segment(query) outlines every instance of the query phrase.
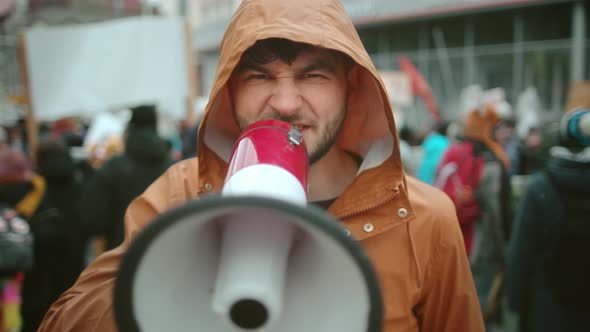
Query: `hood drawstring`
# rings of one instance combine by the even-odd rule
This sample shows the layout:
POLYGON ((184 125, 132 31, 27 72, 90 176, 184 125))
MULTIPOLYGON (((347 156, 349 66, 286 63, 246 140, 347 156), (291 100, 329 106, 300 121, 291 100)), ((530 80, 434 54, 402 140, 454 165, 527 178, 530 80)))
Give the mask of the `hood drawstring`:
POLYGON ((412 255, 417 271, 417 286, 420 290, 422 284, 421 279, 421 270, 417 257, 416 249, 415 247, 413 238, 410 229, 410 222, 406 222, 406 228, 408 233, 412 255))

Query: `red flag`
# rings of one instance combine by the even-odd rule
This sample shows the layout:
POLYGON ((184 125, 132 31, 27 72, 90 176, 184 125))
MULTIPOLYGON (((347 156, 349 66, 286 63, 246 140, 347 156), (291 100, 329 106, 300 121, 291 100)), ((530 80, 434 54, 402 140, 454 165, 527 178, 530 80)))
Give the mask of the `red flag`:
POLYGON ((401 55, 398 59, 400 69, 408 75, 411 83, 413 94, 420 96, 423 100, 427 108, 437 122, 441 120, 441 116, 439 112, 438 113, 438 108, 430 87, 426 81, 412 62, 405 56, 401 55))

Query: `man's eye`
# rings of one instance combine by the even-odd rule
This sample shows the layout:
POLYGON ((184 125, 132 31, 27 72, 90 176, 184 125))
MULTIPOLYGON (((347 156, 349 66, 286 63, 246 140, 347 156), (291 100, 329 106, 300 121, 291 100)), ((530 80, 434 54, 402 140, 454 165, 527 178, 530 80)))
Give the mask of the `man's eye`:
POLYGON ((308 73, 310 74, 305 74, 305 77, 308 78, 325 78, 327 77, 321 74, 315 73, 308 73))
POLYGON ((304 78, 310 80, 324 80, 328 78, 324 75, 319 73, 308 73, 304 75, 304 78))

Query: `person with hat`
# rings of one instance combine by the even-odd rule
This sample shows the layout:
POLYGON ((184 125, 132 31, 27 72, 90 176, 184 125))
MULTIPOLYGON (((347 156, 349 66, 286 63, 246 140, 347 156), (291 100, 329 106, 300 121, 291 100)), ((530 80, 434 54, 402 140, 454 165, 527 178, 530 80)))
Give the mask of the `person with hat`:
MULTIPOLYGON (((4 226, 3 235, 10 236, 14 235, 6 231, 5 213, 17 211, 19 217, 29 220, 38 212, 46 193, 46 182, 42 177, 32 171, 30 164, 26 157, 21 151, 7 147, 0 147, 0 220, 4 226)), ((21 311, 19 313, 22 278, 23 271, 0 271, 0 321, 3 325, 0 330, 6 327, 17 329, 22 327, 21 311)), ((4 247, 0 255, 9 255, 13 252, 4 247)), ((10 257, 3 257, 1 261, 6 262, 12 261, 10 257)), ((27 227, 34 236, 36 230, 32 227, 27 227)))
POLYGON ((76 175, 76 165, 66 145, 60 140, 49 139, 40 142, 36 149, 35 159, 36 163, 35 171, 45 180, 46 190, 42 201, 36 212, 29 221, 34 237, 34 263, 32 268, 25 272, 22 288, 22 304, 20 308, 23 321, 21 332, 29 332, 36 331, 46 311, 59 295, 73 285, 84 267, 84 254, 86 243, 85 232, 81 228, 78 204, 83 183, 76 175))
POLYGON ((81 202, 82 220, 83 228, 90 232, 87 236, 106 236, 106 249, 111 249, 117 246, 122 242, 124 235, 124 213, 130 202, 139 195, 172 164, 168 146, 165 141, 158 136, 157 129, 157 117, 156 108, 151 105, 142 105, 133 108, 131 118, 128 124, 125 140, 124 152, 106 161, 88 182, 82 196, 81 202))
POLYGON ((507 292, 509 308, 519 314, 521 331, 558 331, 571 332, 588 330, 587 319, 590 315, 590 282, 590 259, 587 255, 590 239, 590 81, 576 82, 571 88, 565 113, 561 118, 558 143, 550 151, 551 156, 545 169, 532 175, 524 192, 514 222, 508 257, 507 292))
POLYGON ((12 206, 15 206, 18 213, 28 218, 32 217, 37 210, 42 200, 45 193, 46 185, 45 180, 39 175, 32 171, 29 161, 21 151, 6 147, 0 150, 0 201, 4 202, 12 206))
POLYGON ((499 317, 499 291, 503 276, 505 251, 511 219, 510 190, 508 172, 510 163, 503 147, 497 139, 496 131, 503 121, 497 111, 497 104, 485 104, 470 111, 464 119, 462 139, 449 148, 442 159, 437 172, 436 185, 449 195, 455 204, 465 243, 482 311, 489 328, 499 317))

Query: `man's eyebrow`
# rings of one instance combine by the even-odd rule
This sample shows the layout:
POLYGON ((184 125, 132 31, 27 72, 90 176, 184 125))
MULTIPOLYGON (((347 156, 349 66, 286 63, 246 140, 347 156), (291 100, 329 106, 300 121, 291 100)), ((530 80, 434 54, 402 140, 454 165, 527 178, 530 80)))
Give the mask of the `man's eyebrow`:
POLYGON ((337 68, 335 64, 329 62, 325 59, 317 59, 313 61, 313 62, 298 70, 299 73, 307 73, 312 71, 319 70, 326 71, 332 74, 338 73, 337 72, 337 68))
POLYGON ((238 65, 237 72, 241 74, 245 72, 246 71, 255 71, 262 72, 262 73, 270 75, 271 71, 267 68, 261 65, 259 65, 253 62, 245 62, 238 65))

